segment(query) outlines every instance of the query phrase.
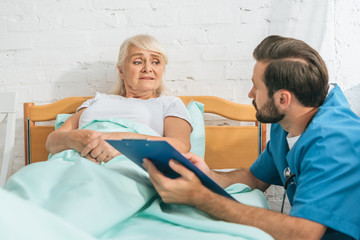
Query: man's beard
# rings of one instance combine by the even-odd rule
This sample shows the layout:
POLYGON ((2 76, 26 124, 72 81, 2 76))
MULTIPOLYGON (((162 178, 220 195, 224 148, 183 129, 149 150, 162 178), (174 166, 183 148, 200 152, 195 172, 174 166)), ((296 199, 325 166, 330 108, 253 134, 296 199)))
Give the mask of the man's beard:
POLYGON ((258 109, 254 100, 252 102, 256 110, 257 110, 256 115, 257 120, 263 123, 276 123, 280 121, 284 118, 285 114, 281 114, 278 110, 275 105, 274 98, 272 97, 267 101, 261 109, 258 109))

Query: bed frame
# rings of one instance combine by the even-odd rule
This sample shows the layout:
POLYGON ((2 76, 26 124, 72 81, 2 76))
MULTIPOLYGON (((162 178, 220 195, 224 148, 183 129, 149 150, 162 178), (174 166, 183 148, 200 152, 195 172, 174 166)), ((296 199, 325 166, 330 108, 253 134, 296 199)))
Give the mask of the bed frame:
MULTIPOLYGON (((204 104, 204 112, 218 115, 227 119, 249 123, 251 124, 236 126, 230 126, 226 125, 220 126, 205 126, 205 135, 206 139, 205 148, 205 160, 211 169, 221 169, 249 167, 265 147, 266 141, 266 125, 258 123, 255 117, 255 108, 251 105, 239 104, 228 101, 218 97, 210 96, 179 96, 185 105, 193 101, 197 101, 204 104)), ((25 165, 46 160, 49 154, 45 148, 45 144, 48 134, 54 131, 54 122, 58 113, 74 113, 83 102, 93 97, 68 97, 50 104, 40 105, 36 105, 32 102, 24 103, 24 126, 25 148, 25 165), (44 125, 42 122, 51 122, 44 125)))

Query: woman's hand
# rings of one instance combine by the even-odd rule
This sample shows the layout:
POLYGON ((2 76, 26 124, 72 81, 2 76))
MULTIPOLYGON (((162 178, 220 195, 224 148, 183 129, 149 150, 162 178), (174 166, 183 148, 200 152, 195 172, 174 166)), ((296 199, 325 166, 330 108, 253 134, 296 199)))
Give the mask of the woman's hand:
POLYGON ((111 133, 100 133, 100 135, 99 135, 94 138, 83 148, 81 152, 80 151, 81 156, 85 157, 90 160, 96 163, 107 162, 109 161, 116 156, 121 155, 118 151, 105 141, 105 139, 111 139, 111 133))
POLYGON ((182 155, 189 160, 202 171, 206 174, 209 175, 211 175, 212 170, 210 170, 210 169, 205 162, 204 159, 197 155, 193 153, 189 152, 182 155))
POLYGON ((72 130, 68 131, 67 141, 67 145, 71 148, 74 149, 80 153, 87 145, 88 144, 95 139, 101 136, 101 134, 103 133, 92 130, 86 129, 75 129, 77 130, 72 130))
POLYGON ((199 156, 193 153, 189 152, 182 155, 187 158, 189 160, 203 172, 214 181, 218 183, 220 185, 222 185, 221 181, 222 179, 216 171, 211 170, 205 162, 205 160, 199 156))

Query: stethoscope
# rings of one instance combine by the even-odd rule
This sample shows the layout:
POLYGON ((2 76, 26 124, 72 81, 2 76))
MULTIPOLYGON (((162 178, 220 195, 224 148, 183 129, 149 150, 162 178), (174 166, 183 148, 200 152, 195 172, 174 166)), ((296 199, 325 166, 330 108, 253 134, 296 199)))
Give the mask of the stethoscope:
POLYGON ((281 213, 283 213, 283 210, 286 196, 287 192, 287 189, 291 180, 296 176, 296 174, 292 174, 289 167, 286 167, 284 170, 283 174, 286 180, 285 181, 284 186, 284 190, 282 202, 281 209, 281 213))

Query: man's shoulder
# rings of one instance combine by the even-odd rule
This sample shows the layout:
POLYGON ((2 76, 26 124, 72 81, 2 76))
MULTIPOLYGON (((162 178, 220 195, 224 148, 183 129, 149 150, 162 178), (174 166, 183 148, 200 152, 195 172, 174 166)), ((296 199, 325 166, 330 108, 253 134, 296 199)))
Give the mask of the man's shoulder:
POLYGON ((271 130, 270 135, 275 135, 282 134, 280 135, 287 134, 286 132, 279 123, 273 123, 270 128, 271 130))

